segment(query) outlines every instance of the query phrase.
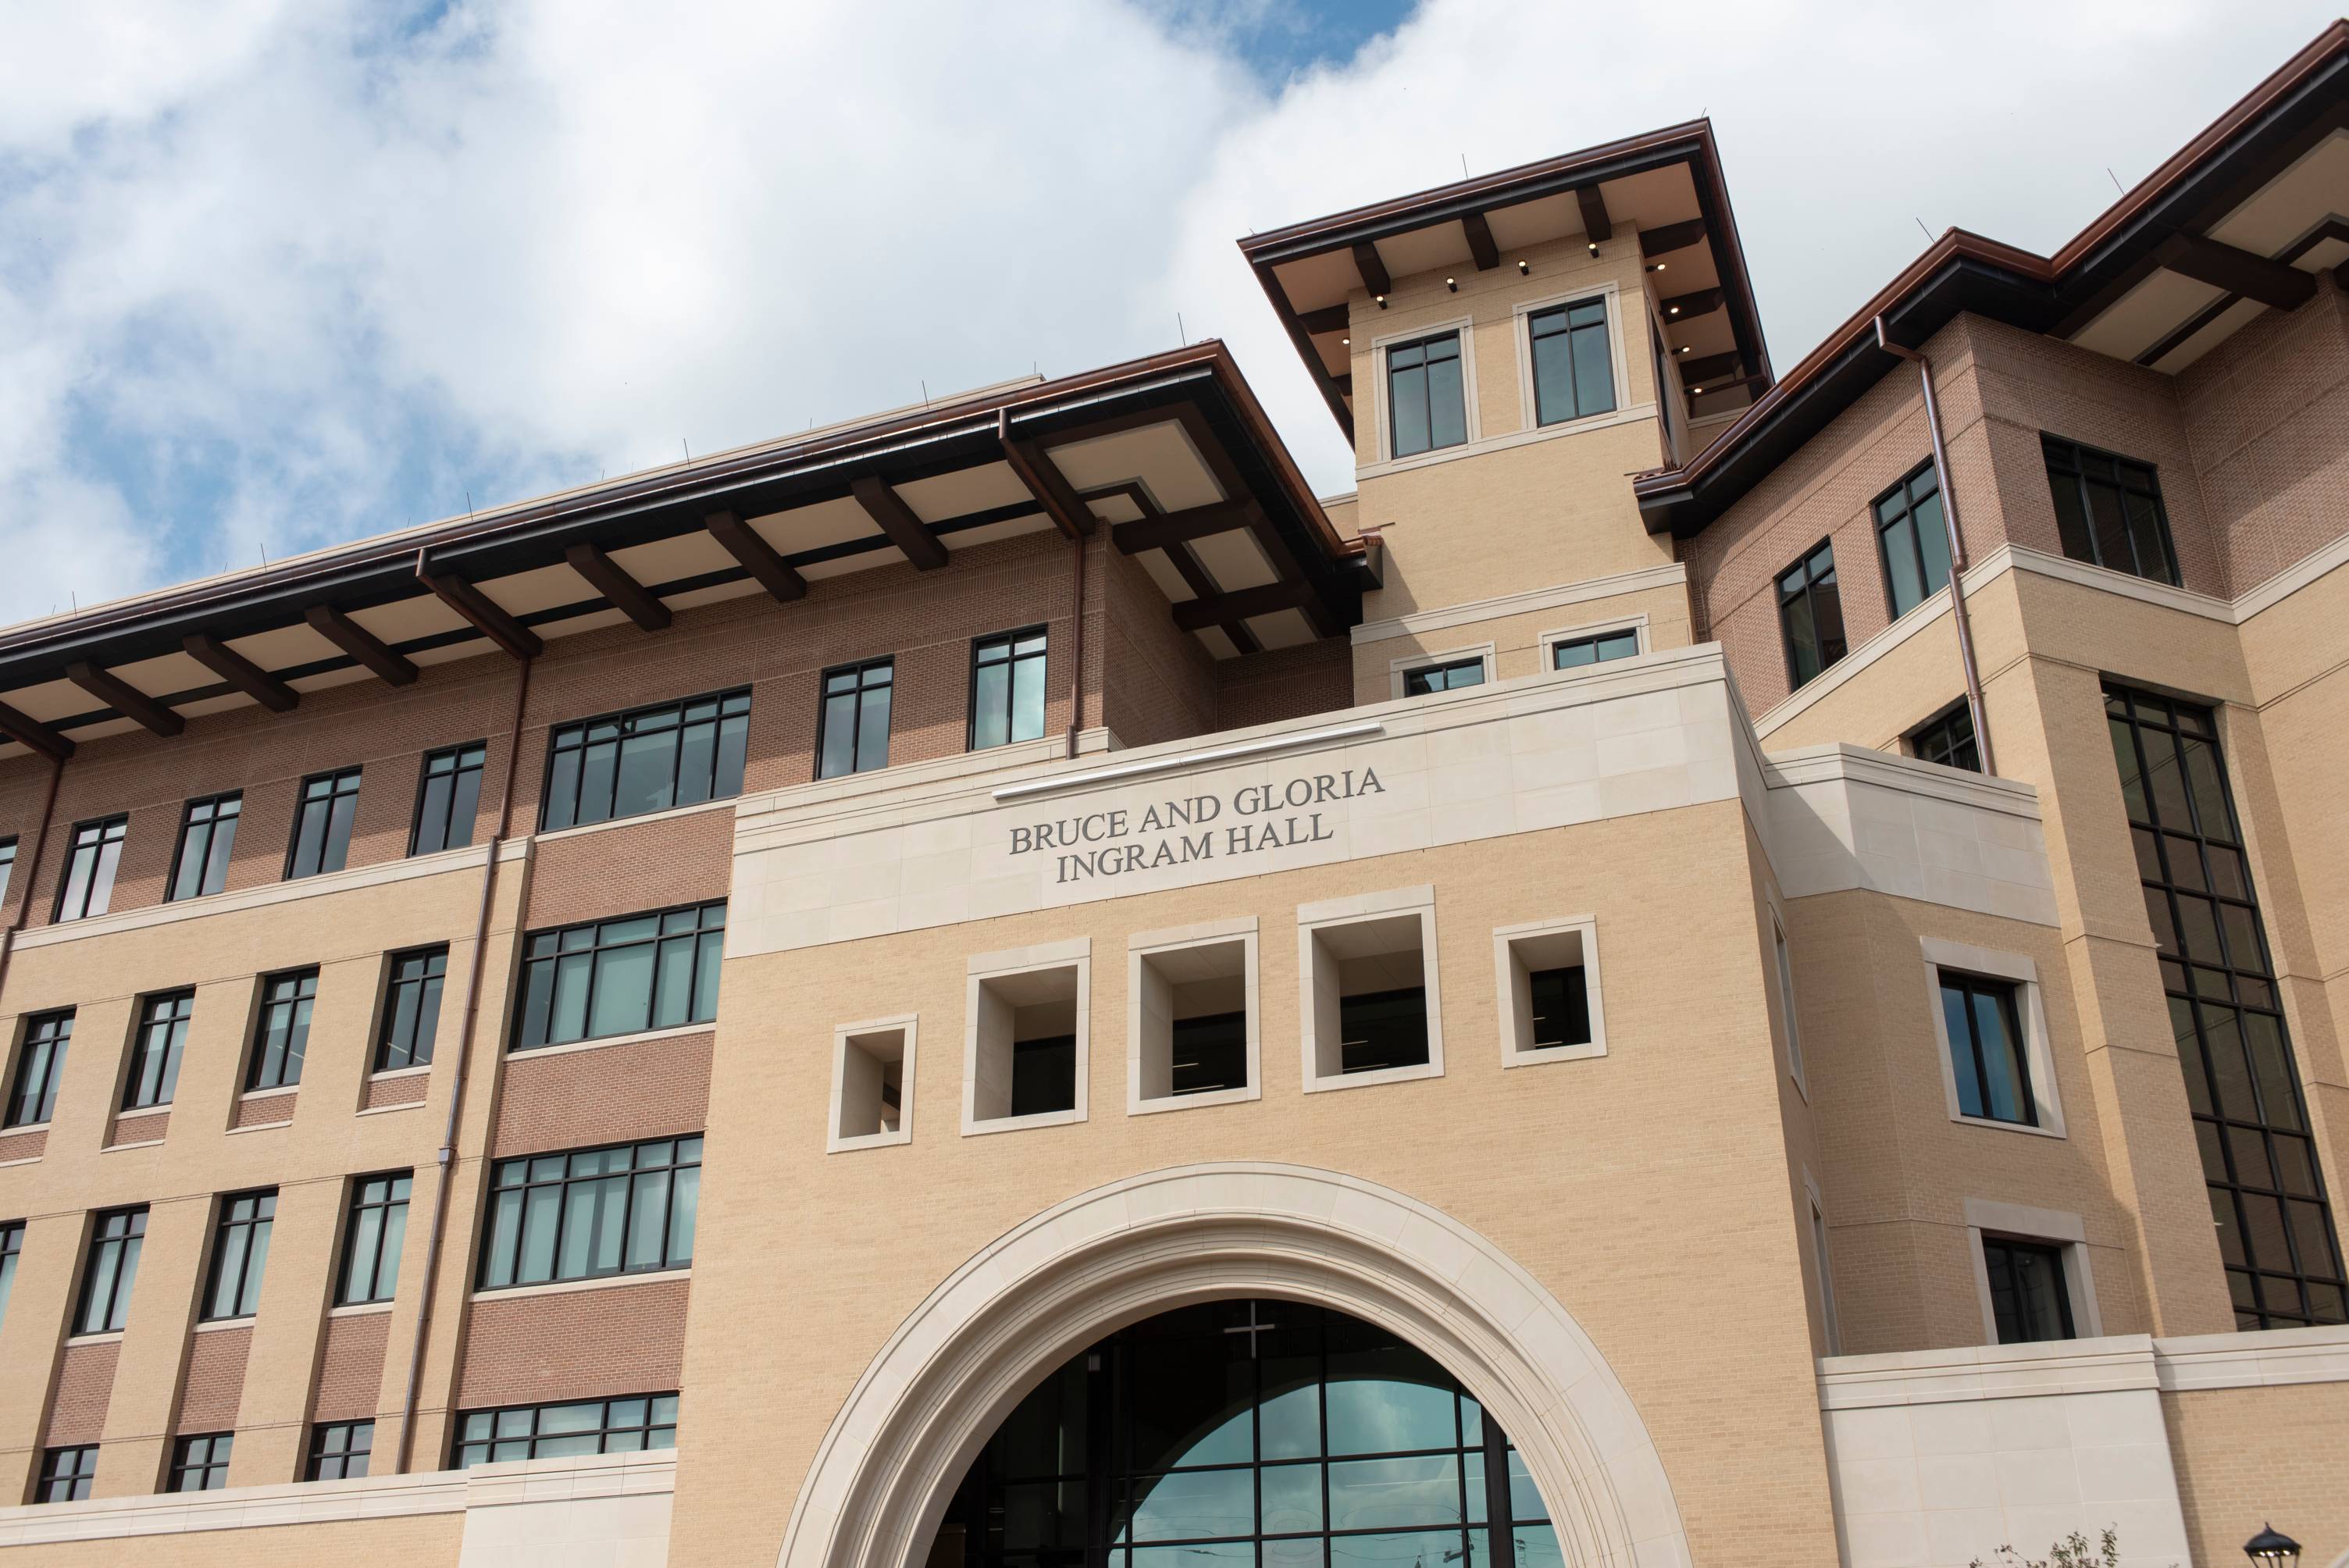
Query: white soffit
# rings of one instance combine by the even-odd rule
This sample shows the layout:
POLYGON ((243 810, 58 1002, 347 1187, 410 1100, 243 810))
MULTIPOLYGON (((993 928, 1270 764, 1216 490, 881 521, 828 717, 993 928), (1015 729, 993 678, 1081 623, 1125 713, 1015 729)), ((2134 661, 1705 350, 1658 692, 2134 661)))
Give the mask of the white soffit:
POLYGON ((1485 215, 1497 249, 1504 251, 1528 247, 1585 232, 1577 197, 1569 193, 1546 197, 1489 211, 1485 215))
POLYGON ((1170 603, 1184 602, 1195 597, 1189 586, 1165 552, 1154 550, 1143 552, 1138 558, 1144 570, 1170 603))
POLYGON ((895 486, 897 494, 924 522, 933 522, 1009 505, 1032 503, 1032 496, 1008 465, 999 461, 895 486))
POLYGON ((1237 650, 1221 626, 1208 626, 1195 634, 1202 645, 1219 661, 1237 656, 1237 650))
POLYGON ((519 616, 565 604, 601 598, 598 591, 567 564, 535 568, 520 573, 481 581, 473 584, 509 614, 519 616))
POLYGON ((720 603, 730 600, 761 593, 765 591, 753 580, 744 580, 667 596, 665 601, 672 609, 680 611, 720 603))
POLYGON ((1154 424, 1050 447, 1049 456, 1072 487, 1081 492, 1140 479, 1161 506, 1169 511, 1182 511, 1224 499, 1213 477, 1178 421, 1171 418, 1154 424))
POLYGON ((36 721, 48 722, 91 710, 102 705, 65 679, 57 679, 0 695, 0 699, 36 721))
POLYGON ((854 497, 844 497, 747 520, 751 528, 784 555, 878 534, 877 526, 854 497))
POLYGON ((2079 346, 2122 360, 2132 360, 2167 334, 2222 296, 2222 290, 2166 270, 2157 270, 2101 314, 2070 340, 2079 346))
POLYGON ((471 634, 472 626, 429 593, 382 605, 347 612, 348 618, 386 643, 395 645, 412 639, 460 629, 471 634))
POLYGON ((1268 615, 1250 618, 1245 624, 1267 650, 1299 645, 1317 640, 1314 631, 1300 612, 1292 609, 1268 615))
POLYGON ((1141 507, 1131 493, 1115 491, 1085 498, 1093 515, 1102 522, 1112 525, 1139 520, 1143 514, 1141 507))
MULTIPOLYGON (((108 668, 110 674, 145 694, 157 696, 219 683, 219 677, 185 653, 176 652, 108 668)), ((91 706, 102 706, 94 698, 88 699, 91 706)))
POLYGON ((228 640, 227 646, 265 670, 277 670, 342 656, 340 650, 305 624, 268 631, 228 640))
MULTIPOLYGON (((314 692, 375 679, 372 674, 362 667, 352 666, 291 679, 286 683, 299 692, 314 692)), ((412 656, 418 664, 446 662, 453 659, 479 655, 484 645, 460 645, 454 647, 412 656)))
POLYGON ((1351 293, 1362 285, 1350 252, 1340 249, 1278 264, 1272 270, 1294 309, 1302 312, 1347 302, 1351 293))
POLYGON ((610 552, 612 561, 632 577, 647 587, 715 571, 735 568, 737 562, 712 536, 700 529, 674 537, 610 552))
POLYGON ((2189 366, 2267 308, 2258 301, 2240 299, 2149 367, 2166 374, 2176 374, 2189 366))
POLYGON ((1039 514, 985 525, 974 529, 961 530, 941 536, 940 542, 952 552, 1029 534, 1053 531, 1057 527, 1049 517, 1039 514))
POLYGON ((1377 249, 1392 277, 1399 278, 1443 268, 1475 268, 1464 231, 1457 220, 1433 220, 1428 226, 1377 241, 1377 249))
MULTIPOLYGON (((2305 235, 2315 224, 2329 216, 2349 217, 2349 130, 2336 129, 2208 231, 2210 238, 2263 256, 2274 256, 2305 235)), ((2310 256, 2299 262, 2305 270, 2315 270, 2310 256)))
POLYGON ((1270 584, 1279 576, 1249 529, 1233 529, 1192 541, 1192 550, 1224 593, 1270 584))

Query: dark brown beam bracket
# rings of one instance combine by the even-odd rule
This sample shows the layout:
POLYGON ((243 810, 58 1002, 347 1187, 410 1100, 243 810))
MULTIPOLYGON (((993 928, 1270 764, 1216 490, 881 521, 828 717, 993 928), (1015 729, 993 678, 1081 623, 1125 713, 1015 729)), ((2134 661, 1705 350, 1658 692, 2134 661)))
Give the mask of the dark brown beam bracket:
POLYGON ((294 709, 299 702, 299 694, 291 686, 227 646, 210 634, 190 634, 182 638, 182 647, 188 655, 226 683, 270 710, 282 713, 294 709))
POLYGON ((1338 304, 1299 314, 1298 320, 1308 334, 1319 335, 1348 328, 1350 321, 1350 308, 1344 304, 1338 304))
POLYGON ((1707 230, 1704 219, 1700 218, 1642 231, 1640 235, 1642 257, 1652 257, 1696 245, 1706 238, 1707 230))
POLYGON ((66 676, 75 686, 158 736, 165 738, 177 737, 184 731, 185 721, 175 710, 86 660, 68 664, 66 676))
POLYGON ((1261 506, 1253 500, 1215 502, 1174 512, 1152 515, 1113 526, 1112 538, 1119 552, 1131 555, 1154 549, 1165 549, 1196 539, 1240 529, 1253 529, 1264 519, 1261 506))
POLYGON ((2289 264, 2202 236, 2180 233, 2165 242, 2157 252, 2158 263, 2167 270, 2281 310, 2294 310, 2315 295, 2315 276, 2289 264))
POLYGON ((862 476, 852 481, 852 493, 871 519, 919 571, 931 571, 944 566, 948 559, 946 549, 889 484, 874 476, 862 476))
POLYGON ((419 568, 419 576, 435 595, 506 654, 525 661, 541 655, 544 643, 470 582, 448 573, 437 573, 419 568))
POLYGON ((361 665, 389 685, 402 686, 413 683, 419 677, 418 666, 335 607, 321 605, 305 610, 305 618, 313 629, 361 665))
POLYGON ((38 754, 60 762, 71 758, 76 748, 76 743, 50 727, 34 719, 7 705, 0 703, 0 734, 38 754))
POLYGON ((1578 188, 1576 194, 1588 237, 1593 242, 1609 241, 1612 236, 1612 222, 1602 191, 1596 184, 1578 188))
POLYGON ((1089 503, 1079 496, 1044 449, 1032 441, 1015 438, 1009 434, 1009 410, 998 412, 998 437, 1004 459, 1022 484, 1068 539, 1079 539, 1092 534, 1098 521, 1089 503))
POLYGON ((1722 289, 1714 288, 1661 299, 1660 304, 1665 324, 1671 325, 1707 315, 1722 308, 1725 299, 1722 289))
POLYGON ((778 603, 788 603, 803 598, 808 591, 805 579, 761 535, 731 511, 709 514, 704 520, 704 530, 778 603))
POLYGON ((667 607, 594 543, 583 542, 567 546, 564 558, 573 570, 644 631, 667 630, 673 619, 667 607))
POLYGON ((1351 253, 1365 286, 1373 295, 1385 296, 1392 292, 1392 278, 1373 242, 1365 241, 1353 243, 1351 253))
POLYGON ((1476 269, 1482 271, 1493 270, 1499 265, 1500 256, 1485 215, 1481 212, 1471 212, 1460 220, 1476 269))
POLYGON ((1211 626, 1301 607, 1313 596, 1310 585, 1302 582, 1284 581, 1204 598, 1183 601, 1171 607, 1178 629, 1194 632, 1211 626))
POLYGON ((1683 385, 1692 387, 1707 387, 1729 377, 1742 377, 1745 373, 1742 353, 1731 352, 1692 359, 1682 358, 1676 361, 1683 385))

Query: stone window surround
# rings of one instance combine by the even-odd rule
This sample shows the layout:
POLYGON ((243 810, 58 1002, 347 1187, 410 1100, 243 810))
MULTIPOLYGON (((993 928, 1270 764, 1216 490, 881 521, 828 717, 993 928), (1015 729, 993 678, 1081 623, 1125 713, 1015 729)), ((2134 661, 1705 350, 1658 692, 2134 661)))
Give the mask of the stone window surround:
POLYGON ((1652 650, 1649 614, 1642 613, 1597 622, 1544 631, 1537 635, 1539 674, 1559 673, 1554 669, 1555 648, 1559 645, 1628 631, 1636 634, 1636 655, 1645 655, 1652 650))
POLYGON ((1503 1068, 1600 1057, 1608 1054, 1602 996, 1601 970, 1595 915, 1582 914, 1496 927, 1493 933, 1501 1057, 1503 1068), (1526 1041, 1531 1020, 1518 1010, 1522 975, 1529 972, 1517 955, 1518 945, 1538 939, 1569 934, 1578 936, 1588 1006, 1590 1039, 1583 1044, 1536 1047, 1526 1041))
POLYGON ((1518 302, 1513 307, 1510 335, 1519 389, 1520 429, 1548 431, 1584 428, 1609 421, 1630 403, 1619 284, 1611 278, 1533 300, 1518 302), (1543 425, 1538 420, 1534 378, 1531 316, 1552 309, 1594 299, 1601 301, 1606 313, 1614 407, 1591 414, 1543 425))
POLYGON ((1482 436, 1475 353, 1475 319, 1465 314, 1454 318, 1426 323, 1374 336, 1371 341, 1373 419, 1378 457, 1365 468, 1383 465, 1415 466, 1425 459, 1475 449, 1482 436), (1387 356, 1391 346, 1413 344, 1448 333, 1458 333, 1463 386, 1464 441, 1458 444, 1400 459, 1393 457, 1389 403, 1387 356))
POLYGON ((1318 902, 1298 906, 1301 1082, 1305 1093, 1353 1088, 1443 1077, 1444 1070, 1434 891, 1430 883, 1318 902), (1350 1074, 1321 1074, 1318 1069, 1319 1047, 1315 979, 1319 962, 1319 934, 1325 930, 1415 913, 1419 920, 1429 1059, 1423 1064, 1350 1074))
POLYGON ((1079 938, 970 956, 967 963, 966 1020, 962 1102, 962 1133, 966 1137, 1082 1122, 1088 1119, 1091 937, 1079 938), (980 1119, 977 1113, 982 987, 987 982, 1058 969, 1075 970, 1073 1106, 1069 1109, 980 1119))
POLYGON ((910 1013, 836 1026, 833 1035, 832 1086, 828 1106, 826 1150, 830 1153, 906 1144, 912 1140, 918 1015, 910 1013), (868 1134, 843 1135, 840 1130, 847 1088, 848 1054, 855 1038, 895 1032, 900 1037, 899 1099, 896 1128, 868 1134))
POLYGON ((1986 1233, 2059 1246, 2076 1339, 2093 1339, 2104 1336, 2083 1221, 2078 1214, 1969 1197, 1964 1202, 1967 1243, 1982 1319, 1984 1345, 1996 1346, 1999 1341, 1983 1243, 1986 1233))
POLYGON ((1962 1125, 2039 1137, 2067 1138, 2068 1134, 2054 1067, 2046 1016, 2036 965, 2027 955, 1986 949, 1929 936, 1920 937, 1927 995, 1950 1120, 1962 1125), (2025 1052, 2036 1122, 2025 1124, 1966 1115, 1961 1109, 1947 1026, 1940 998, 1940 973, 1943 968, 2014 983, 2017 987, 2017 1014, 2025 1037, 2025 1052))
POLYGON ((1390 700, 1402 700, 1405 696, 1405 679, 1410 671, 1465 661, 1471 657, 1481 657, 1483 668, 1483 684, 1491 685, 1498 681, 1495 643, 1488 639, 1481 643, 1463 645, 1444 650, 1417 653, 1390 661, 1390 700))
POLYGON ((1252 915, 1137 934, 1128 939, 1127 1037, 1127 1111, 1130 1116, 1260 1100, 1263 1097, 1258 921, 1252 915), (1241 975, 1245 995, 1247 1083, 1240 1088, 1146 1099, 1142 1094, 1144 1042, 1142 1004, 1144 961, 1154 955, 1198 948, 1234 945, 1241 946, 1241 975))

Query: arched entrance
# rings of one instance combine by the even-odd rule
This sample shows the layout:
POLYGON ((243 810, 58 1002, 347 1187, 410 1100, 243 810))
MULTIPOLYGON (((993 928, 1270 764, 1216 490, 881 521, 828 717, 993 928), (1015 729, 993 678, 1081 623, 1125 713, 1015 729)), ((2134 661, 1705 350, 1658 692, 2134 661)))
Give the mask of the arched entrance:
POLYGON ((1191 1305, 1249 1299, 1335 1311, 1415 1348, 1453 1377, 1517 1448, 1569 1564, 1630 1564, 1637 1555, 1685 1561, 1686 1542, 1662 1466, 1630 1401, 1587 1336, 1552 1296, 1491 1243, 1444 1213, 1392 1191, 1332 1171, 1268 1164, 1215 1164, 1157 1171, 1087 1192, 1023 1223, 973 1257, 915 1310, 865 1370, 830 1427, 795 1501, 778 1568, 921 1568, 950 1502, 981 1449, 1029 1393, 1079 1353, 1131 1325, 1191 1305))

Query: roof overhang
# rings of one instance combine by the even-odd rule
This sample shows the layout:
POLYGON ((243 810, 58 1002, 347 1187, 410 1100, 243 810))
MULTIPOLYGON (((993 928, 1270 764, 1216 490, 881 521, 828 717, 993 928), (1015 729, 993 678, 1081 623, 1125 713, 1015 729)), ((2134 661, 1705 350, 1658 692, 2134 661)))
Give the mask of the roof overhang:
POLYGON ((1238 243, 1340 426, 1352 438, 1354 401, 1347 346, 1349 302, 1357 294, 1384 295, 1393 278, 1457 264, 1490 271, 1518 247, 1583 236, 1604 242, 1618 223, 1637 224, 1646 264, 1671 276, 1660 292, 1689 303, 1672 327, 1693 353, 1733 360, 1734 371, 1708 390, 1702 414, 1733 411, 1771 384, 1771 368, 1709 120, 1701 120, 1253 235, 1238 243))
POLYGON ((549 639, 632 621, 650 634, 668 625, 671 612, 750 593, 796 600, 811 581, 904 562, 924 570, 949 567, 959 550, 1025 533, 1089 534, 1102 526, 1160 583, 1175 622, 1219 657, 1340 634, 1361 618, 1361 549, 1333 528, 1223 345, 1215 341, 1058 380, 1032 379, 779 443, 774 442, 0 630, 0 731, 23 748, 62 757, 78 739, 136 728, 173 736, 187 717, 258 704, 284 712, 305 691, 357 680, 413 681, 419 665, 494 652, 533 657, 549 639))
POLYGON ((1892 343, 1917 348, 1957 314, 1970 312, 2168 374, 2182 369, 2260 315, 2313 296, 2318 273, 2349 266, 2349 22, 2337 23, 2050 258, 1959 230, 1950 231, 1686 465, 1638 477, 1633 489, 1650 532, 1688 537, 1702 529, 1899 363, 1876 341, 1877 317, 1892 343))

